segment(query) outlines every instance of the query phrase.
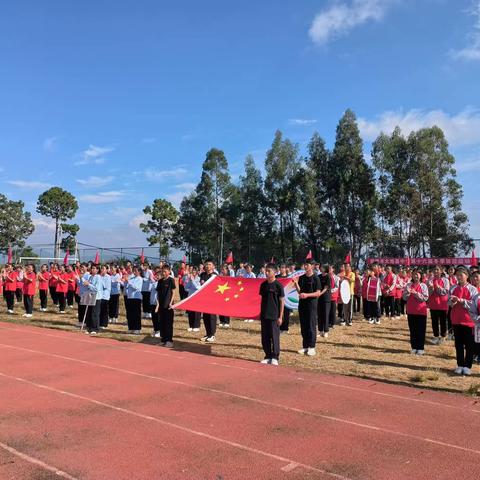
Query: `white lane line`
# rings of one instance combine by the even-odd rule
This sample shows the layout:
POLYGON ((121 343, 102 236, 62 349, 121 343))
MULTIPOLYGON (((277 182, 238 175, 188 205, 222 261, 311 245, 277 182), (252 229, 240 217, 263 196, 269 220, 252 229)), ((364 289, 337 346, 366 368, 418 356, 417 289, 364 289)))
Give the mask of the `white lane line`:
POLYGON ((299 466, 297 463, 291 463, 281 468, 282 471, 287 472, 293 471, 293 470, 299 466))
POLYGON ((22 378, 13 376, 0 372, 0 376, 7 378, 48 391, 56 393, 80 400, 86 401, 112 410, 154 422, 194 435, 204 438, 232 447, 279 461, 283 463, 291 464, 293 463, 309 471, 327 475, 340 480, 352 480, 347 477, 312 466, 305 464, 265 451, 225 439, 197 430, 192 429, 151 416, 147 415, 128 409, 120 407, 88 397, 63 390, 58 389, 22 378))
POLYGON ((193 384, 177 380, 173 380, 159 376, 146 374, 120 368, 56 354, 29 349, 0 343, 0 347, 8 348, 70 361, 98 368, 98 367, 130 375, 164 382, 189 388, 201 390, 207 392, 231 397, 255 403, 269 407, 275 407, 287 411, 322 419, 349 425, 355 427, 416 440, 436 444, 443 447, 447 447, 480 455, 480 450, 472 449, 458 445, 445 443, 434 439, 429 438, 363 423, 353 421, 300 409, 301 408, 291 407, 285 405, 262 400, 255 397, 247 396, 193 384))
MULTIPOLYGON (((16 331, 23 333, 27 330, 31 333, 41 336, 74 341, 96 346, 107 346, 111 349, 145 353, 152 355, 157 355, 163 357, 168 357, 173 359, 190 360, 190 358, 179 355, 178 352, 172 354, 141 348, 147 346, 143 344, 141 345, 135 343, 133 348, 114 345, 107 343, 95 343, 99 338, 95 338, 95 342, 78 338, 75 332, 65 331, 66 335, 55 335, 38 331, 37 330, 45 327, 36 327, 20 329, 0 326, 1 329, 16 331)), ((452 405, 440 402, 418 398, 413 398, 400 395, 376 391, 369 388, 355 387, 311 378, 307 379, 297 377, 296 380, 308 382, 311 384, 315 384, 353 391, 364 392, 384 397, 413 402, 456 410, 480 413, 480 410, 467 406, 462 406, 452 405)), ((267 369, 256 369, 224 364, 214 361, 206 361, 205 364, 226 368, 239 369, 258 374, 267 374, 267 369)), ((277 370, 275 374, 291 379, 291 374, 283 374, 277 370)), ((229 357, 225 357, 226 359, 235 360, 229 357)), ((381 384, 381 379, 377 381, 381 384)))
POLYGON ((63 471, 40 460, 17 450, 14 448, 0 441, 0 447, 12 454, 30 463, 34 464, 43 468, 44 469, 49 471, 62 478, 70 480, 78 480, 77 478, 63 471))

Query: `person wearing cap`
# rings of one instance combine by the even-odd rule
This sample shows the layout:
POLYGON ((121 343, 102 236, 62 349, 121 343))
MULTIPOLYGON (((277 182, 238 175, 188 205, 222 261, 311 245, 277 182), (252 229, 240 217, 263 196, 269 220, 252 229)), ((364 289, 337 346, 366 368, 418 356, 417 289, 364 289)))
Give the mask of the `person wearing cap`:
POLYGON ((299 305, 298 309, 301 328, 302 342, 302 349, 298 350, 299 354, 311 356, 317 355, 315 354, 318 307, 318 298, 321 294, 321 286, 320 279, 313 273, 313 260, 308 260, 305 264, 305 274, 299 277, 293 279, 293 283, 299 295, 299 305))
POLYGON ((469 276, 469 272, 467 268, 463 266, 459 266, 455 272, 457 284, 452 286, 449 293, 449 304, 451 307, 451 319, 455 342, 457 366, 453 372, 458 375, 471 375, 475 347, 474 334, 475 321, 478 314, 477 307, 479 295, 477 289, 472 285, 468 283, 469 276))

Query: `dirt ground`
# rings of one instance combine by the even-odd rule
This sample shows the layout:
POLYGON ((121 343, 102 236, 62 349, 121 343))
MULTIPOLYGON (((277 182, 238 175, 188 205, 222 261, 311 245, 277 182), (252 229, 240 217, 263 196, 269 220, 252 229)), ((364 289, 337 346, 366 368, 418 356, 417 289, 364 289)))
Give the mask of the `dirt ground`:
MULTIPOLYGON (((383 320, 381 325, 371 325, 356 315, 352 327, 337 325, 328 338, 318 338, 316 357, 301 356, 296 352, 302 346, 298 319, 295 314, 289 333, 281 335, 281 349, 280 364, 335 374, 361 377, 373 380, 467 394, 476 396, 480 394, 480 366, 474 366, 471 378, 454 376, 452 372, 456 365, 453 340, 439 346, 428 344, 432 336, 430 325, 427 330, 426 354, 422 357, 410 354, 409 335, 406 319, 396 320, 383 320)), ((175 349, 217 356, 239 358, 259 362, 263 357, 261 346, 259 322, 247 323, 240 319, 232 319, 230 329, 217 328, 216 343, 206 345, 199 341, 204 334, 203 326, 198 333, 188 332, 187 317, 181 312, 175 312, 174 337, 175 349)), ((63 330, 76 330, 76 309, 67 309, 67 313, 61 316, 49 303, 50 311, 45 313, 34 311, 34 316, 28 319, 21 316, 24 312, 21 305, 16 305, 14 315, 7 315, 5 311, 0 312, 0 320, 63 330)), ((155 344, 160 340, 151 337, 152 329, 150 320, 143 320, 142 335, 128 335, 124 324, 111 325, 98 335, 124 341, 139 342, 155 344)), ((124 322, 123 301, 121 301, 120 322, 124 322)))

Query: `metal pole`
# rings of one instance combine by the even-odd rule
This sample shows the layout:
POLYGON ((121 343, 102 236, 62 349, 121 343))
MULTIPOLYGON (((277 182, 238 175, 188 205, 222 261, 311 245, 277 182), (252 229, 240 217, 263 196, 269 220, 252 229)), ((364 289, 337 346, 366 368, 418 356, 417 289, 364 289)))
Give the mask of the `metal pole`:
POLYGON ((219 269, 223 262, 223 252, 224 234, 224 220, 222 217, 221 222, 221 239, 220 248, 219 261, 218 268, 219 266, 219 269))

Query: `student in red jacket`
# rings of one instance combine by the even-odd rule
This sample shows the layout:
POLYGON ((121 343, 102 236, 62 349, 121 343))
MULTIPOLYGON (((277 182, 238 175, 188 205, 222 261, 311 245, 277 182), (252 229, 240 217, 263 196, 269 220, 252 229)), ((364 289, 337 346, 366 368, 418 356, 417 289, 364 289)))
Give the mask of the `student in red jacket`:
POLYGON ((7 310, 9 314, 14 314, 15 294, 17 286, 17 272, 13 268, 12 264, 7 264, 5 270, 3 277, 4 288, 4 292, 7 305, 7 310))
POLYGON ((54 263, 50 263, 50 271, 49 290, 52 301, 55 306, 58 306, 58 300, 56 291, 58 274, 59 274, 58 268, 58 264, 54 263))
POLYGON ((471 375, 471 371, 474 353, 474 320, 478 296, 478 291, 474 286, 468 283, 469 273, 466 267, 460 266, 456 270, 457 285, 453 285, 450 290, 449 299, 449 303, 451 307, 451 320, 455 338, 455 343, 457 366, 453 372, 459 375, 471 375))
POLYGON ((41 267, 40 271, 37 276, 38 280, 38 285, 40 300, 40 311, 45 312, 47 311, 47 300, 48 296, 47 294, 49 286, 49 282, 51 275, 48 271, 48 266, 44 263, 41 267))
POLYGON ((68 290, 69 275, 66 271, 64 265, 60 265, 60 269, 56 274, 56 294, 58 302, 59 308, 59 312, 64 315, 65 312, 66 302, 66 298, 68 290))
POLYGON ((442 275, 442 271, 439 265, 433 269, 433 277, 428 280, 427 284, 429 291, 429 299, 428 306, 430 309, 430 313, 434 338, 432 344, 437 345, 441 344, 445 339, 447 335, 447 323, 448 301, 448 295, 450 288, 449 279, 442 275))
POLYGON ((76 276, 74 271, 73 270, 71 265, 66 265, 66 272, 68 275, 68 288, 66 298, 67 302, 67 306, 72 309, 73 309, 74 299, 76 287, 76 276))
MULTIPOLYGON (((449 305, 447 313, 447 321, 448 335, 448 339, 451 340, 453 339, 453 330, 451 320, 451 305, 449 305)), ((449 279, 450 288, 458 283, 457 279, 455 275, 455 268, 452 266, 448 268, 448 281, 449 279)))
POLYGON ((412 273, 412 280, 406 286, 402 297, 406 300, 406 306, 408 322, 410 332, 411 354, 423 355, 425 353, 424 349, 426 332, 427 312, 427 301, 429 297, 428 288, 425 284, 421 282, 421 272, 415 269, 412 273))
POLYGON ((17 276, 16 287, 15 296, 17 304, 22 302, 23 294, 23 286, 24 270, 22 266, 17 264, 16 269, 17 276))
POLYGON ((33 311, 33 303, 34 297, 36 293, 36 285, 37 277, 34 264, 30 264, 26 266, 26 270, 24 274, 23 283, 23 298, 25 313, 23 316, 28 318, 32 317, 33 311))

